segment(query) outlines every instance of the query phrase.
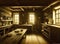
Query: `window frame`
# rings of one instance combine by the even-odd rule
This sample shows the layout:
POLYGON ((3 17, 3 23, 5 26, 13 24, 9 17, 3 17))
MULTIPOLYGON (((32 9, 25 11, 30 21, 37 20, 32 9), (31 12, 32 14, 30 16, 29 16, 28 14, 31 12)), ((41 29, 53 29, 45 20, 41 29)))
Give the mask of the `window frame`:
MULTIPOLYGON (((60 12, 59 12, 60 11, 60 8, 52 10, 54 11, 55 16, 53 15, 55 17, 55 23, 56 25, 60 25, 60 12), (58 13, 56 13, 58 11, 58 13), (57 17, 57 16, 59 16, 57 17), (58 20, 56 21, 56 20, 58 20), (56 15, 57 15, 57 16, 56 15)), ((53 20, 54 20, 54 19, 53 20)), ((54 22, 54 21, 53 21, 54 22)))

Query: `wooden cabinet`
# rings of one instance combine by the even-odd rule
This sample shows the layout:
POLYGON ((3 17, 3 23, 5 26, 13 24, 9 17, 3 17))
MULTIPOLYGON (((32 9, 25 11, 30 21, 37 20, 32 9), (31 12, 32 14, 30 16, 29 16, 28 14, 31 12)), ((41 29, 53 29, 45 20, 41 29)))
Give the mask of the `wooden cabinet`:
POLYGON ((42 33, 46 38, 50 39, 50 29, 47 25, 43 24, 42 25, 42 33))
POLYGON ((51 29, 51 39, 50 37, 51 41, 55 42, 60 43, 60 28, 53 26, 49 26, 51 29))
POLYGON ((7 25, 5 26, 1 26, 0 29, 0 37, 2 38, 6 36, 8 32, 9 34, 10 30, 13 30, 11 29, 12 25, 7 25))
POLYGON ((60 28, 50 25, 44 24, 42 24, 42 34, 52 42, 59 43, 60 43, 60 28))

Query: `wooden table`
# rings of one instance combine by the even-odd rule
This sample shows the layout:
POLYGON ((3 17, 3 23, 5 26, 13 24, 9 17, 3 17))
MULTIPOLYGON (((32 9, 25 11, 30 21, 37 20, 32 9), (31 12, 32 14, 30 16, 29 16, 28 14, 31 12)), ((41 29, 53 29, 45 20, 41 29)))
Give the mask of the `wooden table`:
POLYGON ((7 38, 3 40, 2 43, 3 44, 18 44, 19 40, 21 40, 27 30, 28 29, 17 29, 9 33, 8 34, 6 37, 7 38))

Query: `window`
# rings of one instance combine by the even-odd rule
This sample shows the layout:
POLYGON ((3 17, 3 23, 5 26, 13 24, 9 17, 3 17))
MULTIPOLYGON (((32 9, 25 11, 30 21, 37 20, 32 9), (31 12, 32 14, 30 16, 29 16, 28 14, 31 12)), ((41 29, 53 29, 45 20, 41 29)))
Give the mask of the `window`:
POLYGON ((56 7, 55 7, 53 11, 53 23, 57 25, 60 25, 60 6, 56 7))
POLYGON ((13 23, 15 24, 19 24, 19 14, 18 13, 14 13, 13 18, 13 23))
POLYGON ((33 13, 29 13, 29 22, 30 24, 34 24, 35 22, 35 14, 33 13))

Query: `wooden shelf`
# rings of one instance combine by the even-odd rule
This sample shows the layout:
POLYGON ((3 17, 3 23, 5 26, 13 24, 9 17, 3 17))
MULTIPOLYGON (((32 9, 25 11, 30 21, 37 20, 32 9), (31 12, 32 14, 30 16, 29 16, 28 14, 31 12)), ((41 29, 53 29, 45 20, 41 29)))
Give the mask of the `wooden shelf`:
POLYGON ((43 33, 43 34, 46 38, 50 38, 45 34, 47 33, 43 33))
POLYGON ((43 24, 42 27, 43 25, 42 30, 45 30, 43 31, 42 32, 42 33, 46 38, 51 39, 49 38, 50 36, 50 29, 47 25, 43 24))
POLYGON ((50 29, 46 28, 48 29, 45 28, 44 30, 47 30, 45 31, 50 32, 50 29))
POLYGON ((1 26, 0 28, 8 27, 12 26, 12 24, 10 25, 1 26))
POLYGON ((12 30, 11 28, 13 20, 12 19, 12 12, 8 10, 4 9, 6 8, 0 7, 0 25, 1 23, 0 28, 0 35, 2 35, 2 37, 3 37, 12 30))
POLYGON ((1 20, 4 21, 13 21, 11 20, 1 20))

